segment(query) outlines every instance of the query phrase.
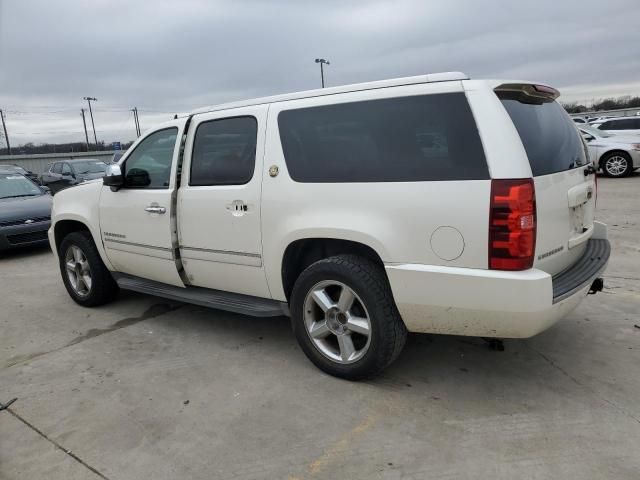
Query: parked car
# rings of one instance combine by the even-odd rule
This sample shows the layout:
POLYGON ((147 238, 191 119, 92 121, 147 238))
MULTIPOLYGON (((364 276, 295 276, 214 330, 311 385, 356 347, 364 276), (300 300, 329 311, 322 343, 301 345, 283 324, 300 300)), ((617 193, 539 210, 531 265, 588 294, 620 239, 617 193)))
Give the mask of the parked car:
POLYGON ((626 137, 619 135, 613 135, 609 134, 604 131, 588 126, 579 125, 578 127, 588 146, 590 156, 593 161, 604 174, 608 176, 617 178, 627 176, 634 170, 640 168, 640 137, 626 137))
POLYGON ((118 165, 110 165, 102 182, 89 182, 62 192, 54 198, 54 216, 49 235, 67 292, 78 304, 89 307, 112 301, 119 287, 173 299, 255 316, 290 315, 294 333, 304 353, 318 367, 333 375, 353 379, 376 374, 400 354, 408 331, 504 338, 530 337, 548 328, 575 308, 588 293, 602 289, 601 275, 610 254, 606 225, 595 221, 595 173, 580 135, 551 87, 529 83, 471 79, 460 73, 443 73, 322 89, 205 108, 155 127, 135 142, 118 165))
POLYGON ((0 251, 38 244, 48 244, 47 230, 50 226, 50 222, 52 199, 48 193, 46 187, 41 187, 22 174, 0 170, 0 251))
POLYGON ((0 164, 0 171, 13 173, 17 173, 25 176, 37 184, 41 184, 40 183, 38 175, 31 171, 27 170, 20 166, 16 165, 6 165, 0 164))
POLYGON ((640 118, 635 116, 631 117, 623 117, 609 118, 591 123, 592 126, 600 130, 606 131, 607 133, 619 135, 636 135, 640 134, 640 118))
POLYGON ((103 177, 107 166, 104 161, 92 159, 84 159, 80 160, 70 160, 51 163, 41 176, 41 184, 48 186, 53 194, 71 186, 80 184, 89 180, 97 179, 103 177))
POLYGON ((588 121, 581 117, 572 117, 573 122, 577 124, 586 124, 587 122, 588 121))

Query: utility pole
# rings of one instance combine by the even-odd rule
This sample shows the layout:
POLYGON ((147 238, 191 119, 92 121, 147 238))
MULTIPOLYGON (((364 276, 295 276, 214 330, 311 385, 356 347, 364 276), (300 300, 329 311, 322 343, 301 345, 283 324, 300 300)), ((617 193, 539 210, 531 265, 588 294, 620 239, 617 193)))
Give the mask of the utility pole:
POLYGON ((321 83, 323 89, 325 86, 323 69, 323 65, 330 65, 330 62, 322 58, 316 58, 314 63, 318 63, 320 64, 321 76, 321 83))
POLYGON ((85 134, 87 153, 89 150, 89 144, 88 135, 85 117, 85 110, 83 107, 81 110, 81 114, 83 122, 84 130, 85 134))
POLYGON ((136 131, 137 137, 140 137, 141 133, 138 115, 137 106, 130 110, 133 112, 134 116, 134 120, 136 131))
POLYGON ((3 131, 4 129, 4 135, 5 141, 7 146, 8 154, 11 155, 11 150, 9 138, 7 132, 4 115, 3 111, 0 108, 0 117, 2 121, 3 131))
POLYGON ((97 98, 93 97, 83 97, 88 103, 89 109, 92 125, 94 135, 94 139, 96 147, 96 151, 98 148, 98 146, 96 133, 94 121, 92 113, 91 105, 91 101, 97 101, 97 98))

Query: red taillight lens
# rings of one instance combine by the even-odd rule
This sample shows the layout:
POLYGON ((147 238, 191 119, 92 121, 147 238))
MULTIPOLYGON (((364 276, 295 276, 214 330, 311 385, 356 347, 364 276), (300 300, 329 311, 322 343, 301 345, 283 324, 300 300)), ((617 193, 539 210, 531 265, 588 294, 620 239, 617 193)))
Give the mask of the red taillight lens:
POLYGON ((497 270, 524 270, 532 267, 535 252, 536 230, 536 212, 534 184, 532 178, 526 179, 493 179, 491 185, 491 193, 489 235, 489 268, 497 270))

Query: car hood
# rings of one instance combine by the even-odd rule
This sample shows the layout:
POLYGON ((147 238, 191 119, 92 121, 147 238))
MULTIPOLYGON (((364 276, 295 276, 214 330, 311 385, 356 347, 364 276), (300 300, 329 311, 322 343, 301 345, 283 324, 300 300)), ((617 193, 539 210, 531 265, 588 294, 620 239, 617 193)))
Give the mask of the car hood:
POLYGON ((52 204, 52 196, 45 194, 37 196, 0 199, 0 224, 17 220, 46 217, 50 216, 52 204))
POLYGON ((76 178, 79 181, 86 181, 101 178, 104 176, 104 172, 97 172, 99 173, 78 174, 76 178))

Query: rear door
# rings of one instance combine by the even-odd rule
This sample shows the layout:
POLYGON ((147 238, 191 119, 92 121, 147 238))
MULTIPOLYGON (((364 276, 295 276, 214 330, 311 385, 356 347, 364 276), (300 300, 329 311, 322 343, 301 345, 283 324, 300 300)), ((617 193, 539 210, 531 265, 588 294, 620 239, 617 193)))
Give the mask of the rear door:
POLYGON ((585 145, 575 125, 562 106, 550 97, 534 97, 513 90, 501 91, 499 86, 496 92, 517 130, 527 155, 535 185, 537 220, 536 252, 533 266, 554 275, 571 266, 583 252, 587 241, 592 235, 593 229, 595 198, 595 174, 589 173, 587 168, 589 161, 585 145))
POLYGON ((260 105, 226 111, 214 112, 197 115, 192 118, 185 146, 185 157, 177 205, 180 254, 185 272, 191 285, 263 297, 270 296, 265 276, 262 257, 261 214, 260 204, 266 121, 268 106, 260 105))

